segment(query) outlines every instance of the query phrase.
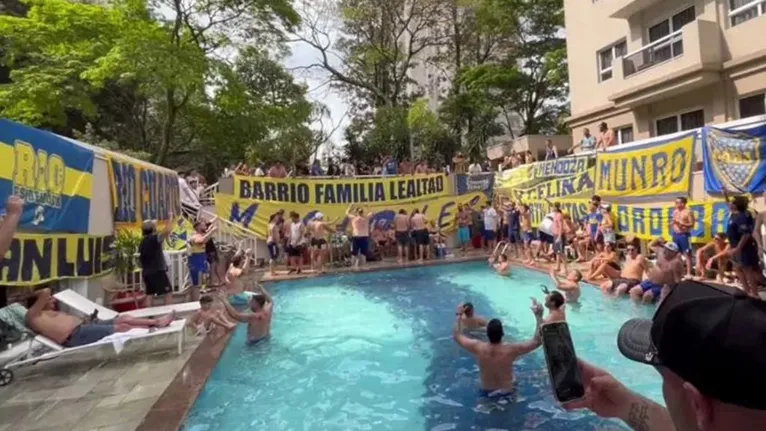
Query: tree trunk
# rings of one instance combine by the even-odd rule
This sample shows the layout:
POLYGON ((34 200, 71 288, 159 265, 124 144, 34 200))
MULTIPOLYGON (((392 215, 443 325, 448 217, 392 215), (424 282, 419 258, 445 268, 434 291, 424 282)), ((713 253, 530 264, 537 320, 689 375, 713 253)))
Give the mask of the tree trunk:
POLYGON ((165 162, 174 137, 174 127, 177 114, 177 108, 175 102, 175 89, 166 89, 166 114, 164 123, 162 129, 162 140, 160 148, 155 159, 155 163, 162 166, 165 162))

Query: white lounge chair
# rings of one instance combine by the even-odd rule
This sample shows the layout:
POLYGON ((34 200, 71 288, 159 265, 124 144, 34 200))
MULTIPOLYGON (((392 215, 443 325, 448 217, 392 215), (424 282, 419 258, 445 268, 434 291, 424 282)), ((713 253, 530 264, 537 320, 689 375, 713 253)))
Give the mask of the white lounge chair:
POLYGON ((54 294, 54 296, 57 300, 74 309, 88 316, 92 314, 94 310, 98 310, 98 318, 103 320, 114 319, 120 314, 128 315, 132 317, 141 318, 164 315, 174 311, 178 314, 186 314, 195 312, 199 310, 200 306, 199 302, 190 302, 165 306, 152 307, 133 310, 122 313, 109 309, 98 304, 70 289, 54 294))
POLYGON ((0 371, 0 386, 4 386, 10 383, 13 378, 12 368, 57 358, 61 356, 96 349, 111 344, 114 348, 117 355, 121 353, 123 345, 134 340, 169 335, 177 335, 177 351, 180 356, 182 352, 185 333, 186 319, 174 320, 168 327, 139 333, 117 333, 100 341, 80 346, 67 348, 42 335, 38 335, 23 342, 27 347, 21 350, 16 358, 5 364, 0 371), (51 351, 39 355, 35 355, 42 347, 51 351))

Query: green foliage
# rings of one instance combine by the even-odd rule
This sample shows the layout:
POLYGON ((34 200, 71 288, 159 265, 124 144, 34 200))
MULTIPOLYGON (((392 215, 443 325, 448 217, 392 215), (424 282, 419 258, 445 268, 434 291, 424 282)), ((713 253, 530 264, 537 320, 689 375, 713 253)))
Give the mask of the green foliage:
POLYGON ((140 234, 132 230, 120 230, 116 232, 115 239, 113 244, 114 258, 113 262, 116 273, 121 275, 130 274, 137 268, 135 256, 138 251, 142 238, 140 234))
POLYGON ((69 136, 75 136, 91 143, 174 167, 203 169, 209 174, 217 174, 225 165, 241 161, 249 151, 266 160, 276 151, 286 152, 296 161, 312 152, 315 136, 307 127, 313 108, 306 100, 306 92, 270 55, 256 47, 268 46, 277 54, 285 51, 283 30, 293 30, 300 22, 290 0, 195 0, 193 6, 170 0, 120 0, 94 5, 63 0, 25 0, 30 12, 24 17, 0 16, 0 37, 5 43, 2 60, 11 70, 9 83, 0 86, 0 115, 69 136), (219 60, 221 50, 239 54, 234 66, 219 60))

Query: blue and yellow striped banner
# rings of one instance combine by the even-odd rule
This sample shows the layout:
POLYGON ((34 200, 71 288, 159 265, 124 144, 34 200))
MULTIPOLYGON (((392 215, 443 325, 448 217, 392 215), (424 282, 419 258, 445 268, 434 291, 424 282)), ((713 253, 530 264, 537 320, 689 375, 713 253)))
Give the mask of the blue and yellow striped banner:
POLYGON ((16 194, 26 200, 20 225, 21 229, 40 232, 88 233, 90 205, 93 193, 93 184, 92 177, 94 158, 94 152, 57 135, 25 126, 0 118, 0 198, 3 202, 11 194, 16 194))

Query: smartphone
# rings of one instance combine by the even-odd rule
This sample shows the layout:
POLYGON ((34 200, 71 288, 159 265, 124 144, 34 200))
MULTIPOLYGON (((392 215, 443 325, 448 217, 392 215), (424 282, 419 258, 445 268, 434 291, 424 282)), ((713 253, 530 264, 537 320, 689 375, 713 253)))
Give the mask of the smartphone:
POLYGON ((541 284, 540 286, 543 293, 547 295, 550 294, 550 291, 547 286, 541 284))
POLYGON ((582 398, 584 394, 584 385, 567 322, 552 322, 541 326, 543 348, 552 385, 556 399, 562 403, 582 398))

